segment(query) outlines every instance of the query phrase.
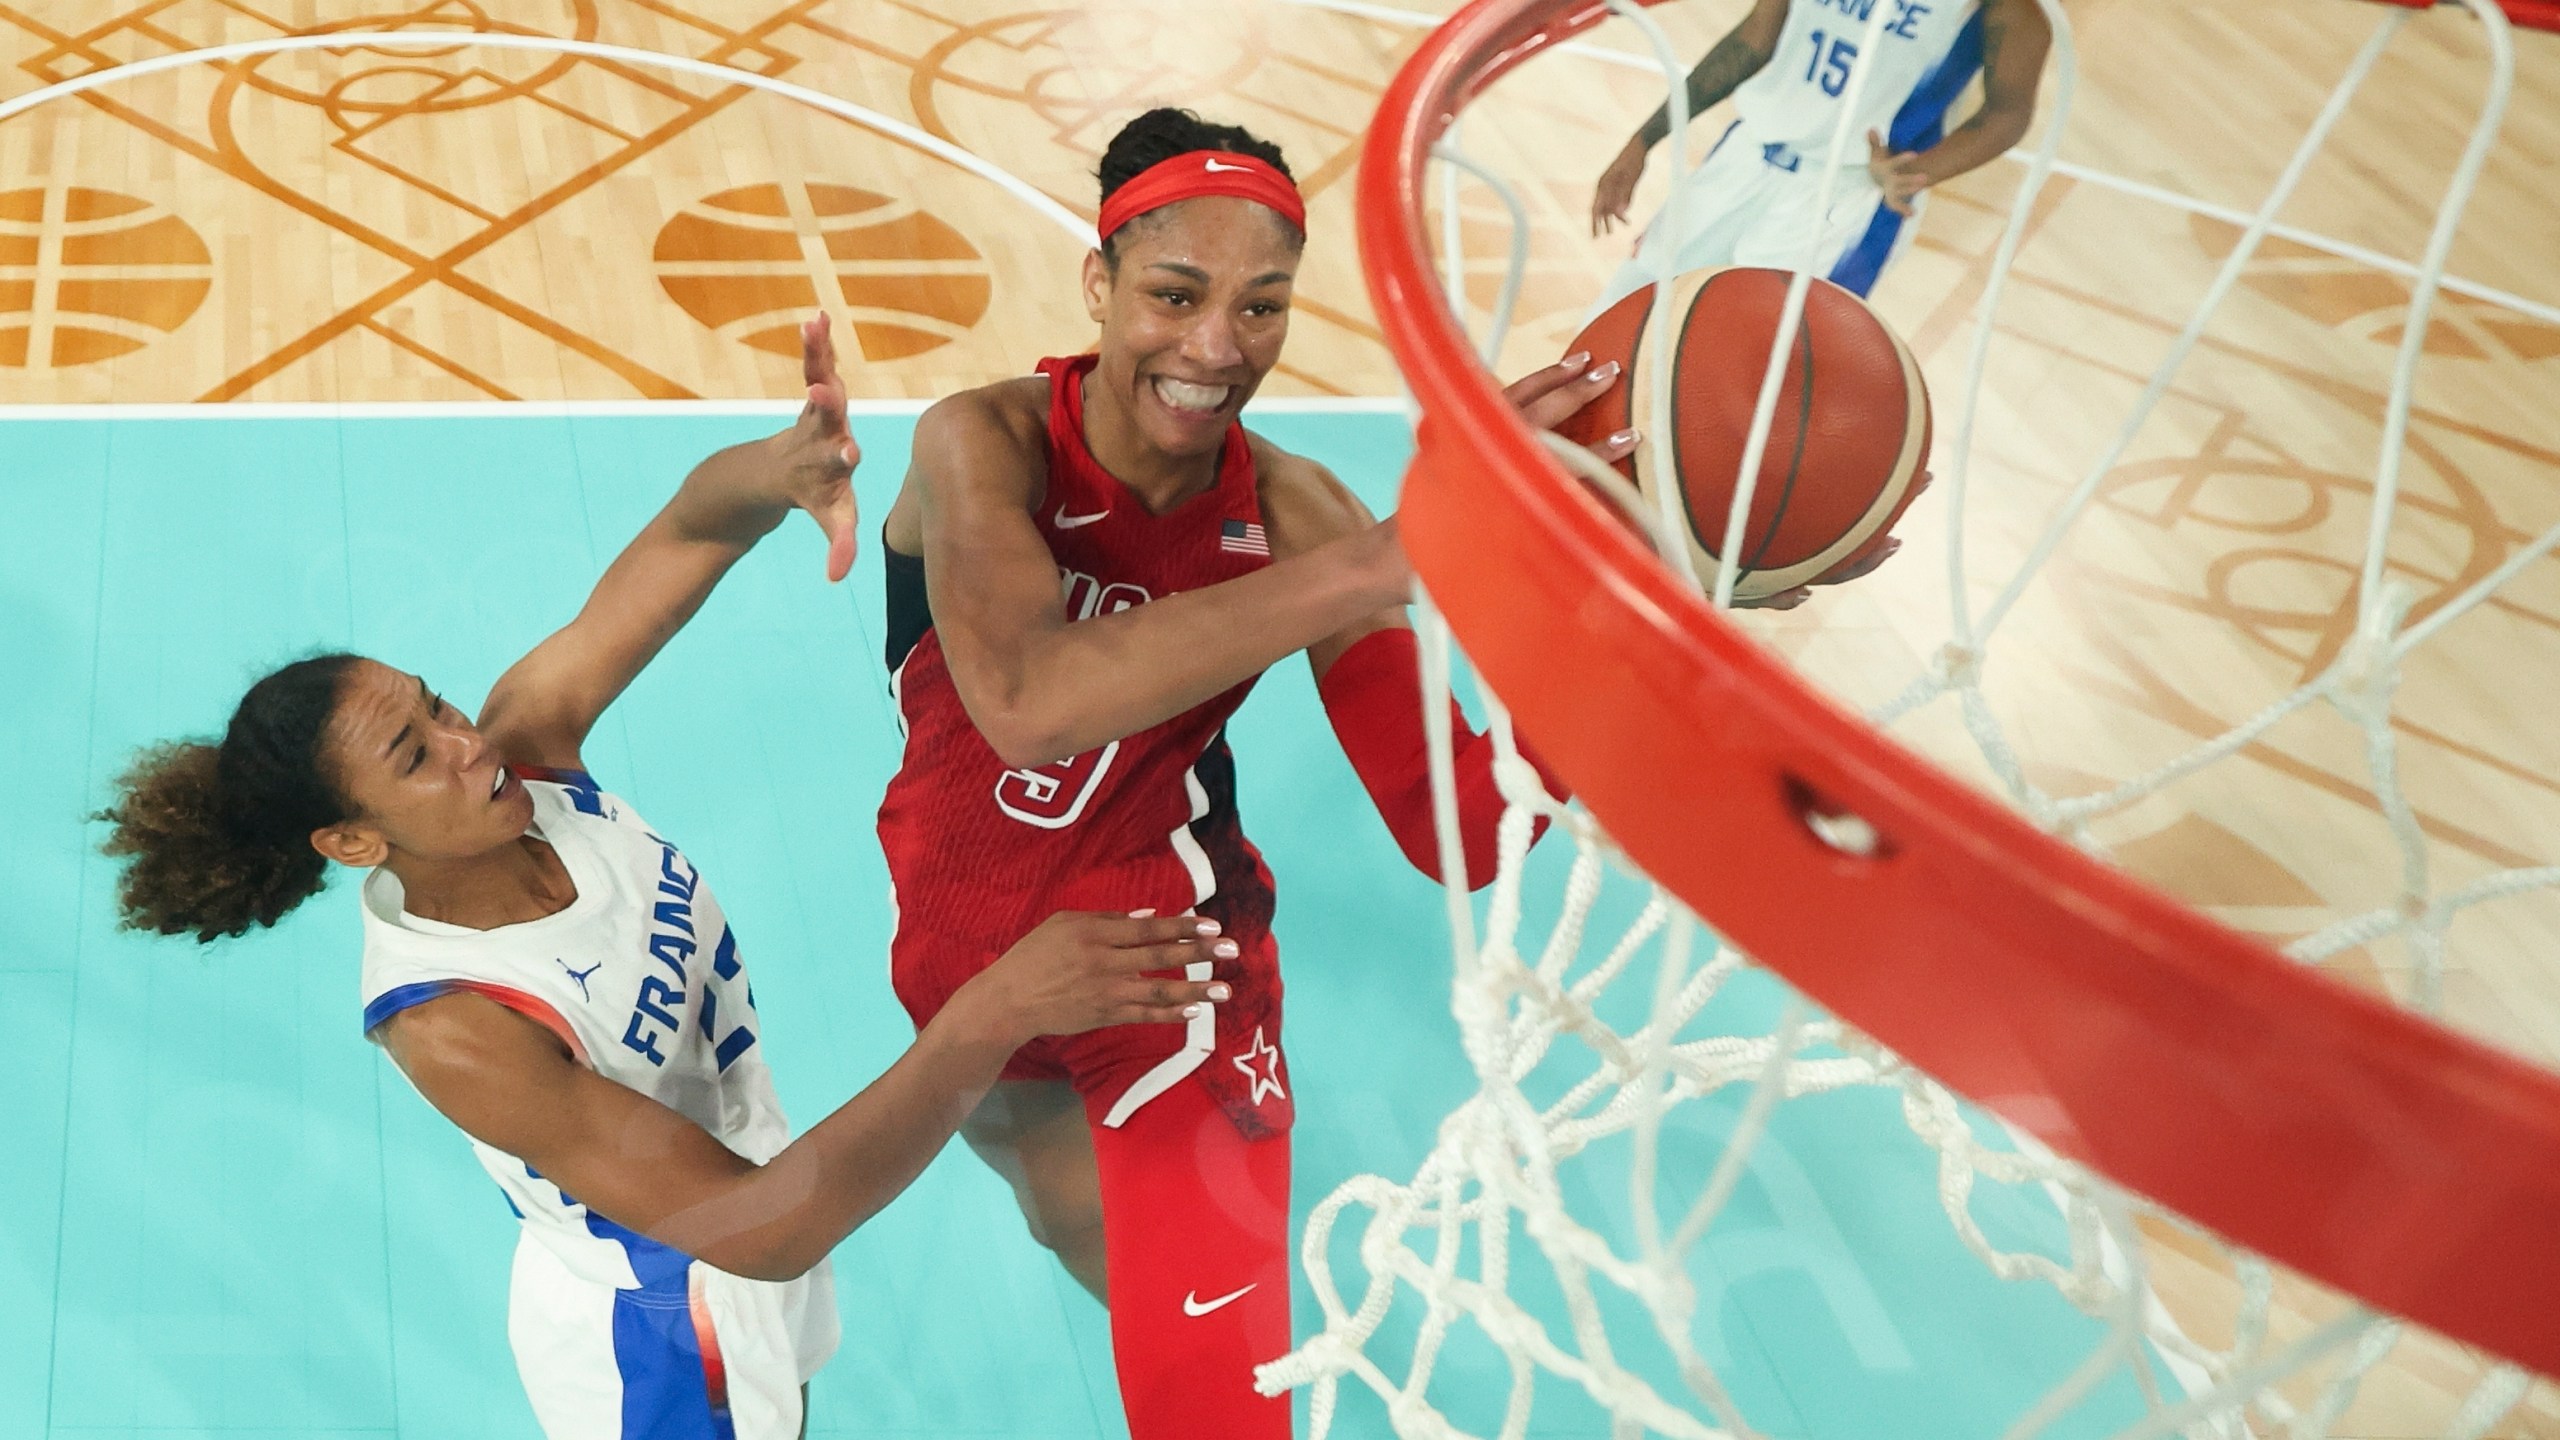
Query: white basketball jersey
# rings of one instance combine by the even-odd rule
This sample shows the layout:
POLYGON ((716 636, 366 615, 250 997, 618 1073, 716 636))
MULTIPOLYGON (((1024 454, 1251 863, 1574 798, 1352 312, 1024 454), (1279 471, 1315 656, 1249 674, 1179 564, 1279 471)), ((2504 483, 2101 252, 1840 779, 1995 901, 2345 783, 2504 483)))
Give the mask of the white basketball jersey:
MULTIPOLYGON (((565 910, 537 920, 477 932, 406 914, 400 881, 387 870, 372 871, 362 886, 364 1027, 369 1038, 392 1014, 456 990, 479 994, 535 1019, 565 1042, 581 1064, 684 1115, 742 1157, 763 1164, 788 1144, 788 1126, 757 1044, 757 1018, 737 942, 708 886, 679 851, 582 772, 517 770, 534 804, 533 831, 554 848, 576 884, 577 898, 565 910)), ((655 1271, 684 1265, 677 1253, 595 1214, 519 1160, 474 1140, 473 1149, 532 1234, 582 1278, 627 1290, 652 1281, 655 1271)))
POLYGON ((1790 0, 1782 37, 1770 60, 1734 92, 1736 109, 1755 142, 1787 146, 1816 164, 1827 154, 1833 132, 1842 124, 1849 81, 1855 70, 1866 70, 1855 114, 1847 116, 1849 135, 1843 163, 1863 166, 1868 159, 1867 132, 1891 132, 1907 101, 1939 68, 1977 7, 1976 0, 1790 0), (1862 53, 1861 41, 1873 10, 1881 5, 1889 10, 1871 53, 1862 53))

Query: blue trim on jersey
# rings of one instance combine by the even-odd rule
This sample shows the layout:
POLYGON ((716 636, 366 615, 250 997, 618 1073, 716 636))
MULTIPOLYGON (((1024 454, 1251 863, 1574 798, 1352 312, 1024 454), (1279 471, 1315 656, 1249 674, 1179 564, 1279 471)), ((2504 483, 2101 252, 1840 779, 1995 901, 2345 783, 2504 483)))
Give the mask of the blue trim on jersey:
POLYGON ((1879 202, 1867 230, 1856 243, 1843 254, 1828 277, 1834 283, 1861 297, 1866 297, 1877 280, 1886 261, 1890 258, 1906 217, 1879 202))
POLYGON ((582 813, 600 818, 604 816, 600 787, 589 772, 583 769, 520 765, 513 767, 519 777, 543 781, 562 787, 567 793, 573 807, 582 813))
POLYGON ((1896 151, 1924 150, 1937 144, 1942 137, 1943 120, 1950 107, 1983 66, 1983 18, 1978 9, 1961 28, 1936 66, 1916 84, 1886 131, 1888 147, 1896 151))
POLYGON ((1734 132, 1739 128, 1741 122, 1738 118, 1730 122, 1704 156, 1691 166, 1692 172, 1704 166, 1707 161, 1715 156, 1734 132))
POLYGON ((583 1218, 590 1234, 621 1246, 639 1283, 639 1292, 661 1296, 670 1295, 683 1302, 688 1294, 686 1279, 694 1260, 686 1254, 590 1211, 583 1218))
POLYGON ((417 982, 396 987, 383 993, 365 1007, 362 1018, 362 1033, 369 1034, 390 1018, 403 1011, 450 993, 461 982, 440 980, 417 982))
MULTIPOLYGON (((1888 128, 1888 148, 1899 153, 1933 148, 1942 139, 1945 114, 1982 66, 1982 15, 1978 8, 1961 28, 1936 66, 1917 83, 1888 128)), ((1828 278, 1861 297, 1868 295, 1900 238, 1906 218, 1879 202, 1866 232, 1839 260, 1828 278)))
POLYGON ((589 1233, 622 1246, 640 1288, 616 1291, 611 1322, 615 1362, 623 1383, 621 1440, 736 1440, 730 1412, 711 1404, 701 1346, 693 1323, 689 1287, 691 1257, 589 1211, 584 1220, 589 1233))

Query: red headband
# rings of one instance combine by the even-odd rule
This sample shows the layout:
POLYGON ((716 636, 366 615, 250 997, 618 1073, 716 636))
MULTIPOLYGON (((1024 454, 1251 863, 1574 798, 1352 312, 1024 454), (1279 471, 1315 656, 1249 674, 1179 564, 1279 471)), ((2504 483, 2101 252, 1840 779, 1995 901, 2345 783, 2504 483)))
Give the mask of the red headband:
POLYGON ((1098 237, 1107 241, 1116 231, 1143 214, 1183 200, 1207 196, 1227 196, 1252 200, 1270 208, 1305 232, 1304 202, 1293 182, 1273 166, 1252 156, 1216 150, 1187 152, 1154 165, 1120 186, 1104 201, 1097 223, 1098 237))

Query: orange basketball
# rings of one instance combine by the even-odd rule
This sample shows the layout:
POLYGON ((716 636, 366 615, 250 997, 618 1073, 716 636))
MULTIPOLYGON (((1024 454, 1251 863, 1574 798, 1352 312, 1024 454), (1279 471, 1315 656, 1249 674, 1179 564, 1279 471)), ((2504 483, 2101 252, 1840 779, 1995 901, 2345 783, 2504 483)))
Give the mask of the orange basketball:
MULTIPOLYGON (((1735 595, 1751 600, 1809 583, 1870 555, 1921 488, 1932 433, 1926 384, 1912 354, 1861 299, 1838 285, 1815 279, 1789 356, 1745 531, 1735 595)), ((1791 275, 1754 266, 1687 272, 1671 280, 1667 356, 1646 351, 1644 330, 1654 286, 1627 296, 1593 319, 1570 348, 1590 350, 1594 366, 1616 359, 1624 366, 1625 380, 1557 429, 1585 446, 1631 426, 1646 431, 1640 447, 1618 466, 1650 502, 1663 475, 1677 475, 1698 572, 1712 582, 1757 398, 1791 275), (1646 414, 1655 373, 1666 362, 1673 369, 1670 435, 1653 434, 1646 414)))

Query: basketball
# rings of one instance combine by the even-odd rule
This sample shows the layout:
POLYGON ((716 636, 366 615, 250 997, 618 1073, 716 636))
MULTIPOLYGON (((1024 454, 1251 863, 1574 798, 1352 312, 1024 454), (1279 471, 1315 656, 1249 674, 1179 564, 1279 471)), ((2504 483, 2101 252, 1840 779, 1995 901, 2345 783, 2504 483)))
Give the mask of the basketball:
MULTIPOLYGON (((1753 600, 1813 582, 1871 556, 1922 486, 1932 431, 1926 382, 1908 349, 1857 295, 1827 281, 1815 279, 1791 350, 1751 504, 1734 594, 1753 600)), ((1587 446, 1631 426, 1646 432, 1638 448, 1617 466, 1650 502, 1665 475, 1676 475, 1698 573, 1712 578, 1765 369, 1791 275, 1775 268, 1735 267, 1687 272, 1671 280, 1667 356, 1646 351, 1644 331, 1655 288, 1649 285, 1616 302, 1585 327, 1569 348, 1590 351, 1594 367, 1616 359, 1624 368, 1624 380, 1558 427, 1558 433, 1587 446), (1657 370, 1671 365, 1672 418, 1669 435, 1654 434, 1646 413, 1657 370)))

